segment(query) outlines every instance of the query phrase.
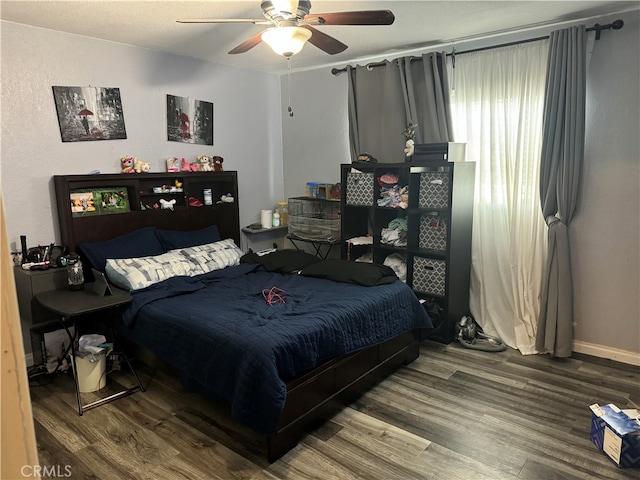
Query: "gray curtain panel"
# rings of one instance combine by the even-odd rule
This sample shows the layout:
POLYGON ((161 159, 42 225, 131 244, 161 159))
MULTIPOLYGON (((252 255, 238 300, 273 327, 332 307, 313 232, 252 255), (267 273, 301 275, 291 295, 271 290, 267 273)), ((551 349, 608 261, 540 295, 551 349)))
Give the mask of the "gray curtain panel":
POLYGON ((446 65, 446 53, 429 53, 422 55, 422 61, 413 61, 406 57, 398 60, 399 71, 405 94, 405 124, 418 122, 415 139, 415 143, 436 143, 453 141, 453 132, 450 108, 449 86, 446 65))
POLYGON ((347 66, 348 84, 348 114, 349 122, 350 156, 352 162, 356 159, 359 153, 363 152, 360 147, 358 121, 358 115, 356 103, 356 95, 355 91, 356 85, 356 72, 357 68, 351 66, 347 66))
POLYGON ((557 357, 570 357, 573 347, 573 290, 568 226, 572 220, 577 205, 580 177, 584 155, 586 84, 586 47, 587 37, 585 25, 553 31, 550 36, 543 124, 543 137, 540 172, 540 193, 542 212, 548 227, 548 258, 543 281, 541 308, 536 337, 536 348, 539 352, 550 353, 557 357))
POLYGON ((350 131, 350 140, 352 160, 360 153, 367 152, 382 162, 396 163, 405 161, 404 151, 405 139, 402 133, 409 123, 418 123, 415 143, 435 143, 452 141, 452 134, 448 80, 446 68, 446 56, 443 52, 422 55, 422 61, 407 57, 392 61, 386 61, 381 65, 373 67, 356 66, 347 68, 348 78, 348 107, 350 131))
POLYGON ((373 156, 380 162, 403 162, 405 140, 401 133, 406 126, 402 88, 395 61, 385 62, 383 66, 370 67, 358 66, 349 69, 349 120, 351 137, 350 142, 354 149, 354 155, 365 152, 373 156))

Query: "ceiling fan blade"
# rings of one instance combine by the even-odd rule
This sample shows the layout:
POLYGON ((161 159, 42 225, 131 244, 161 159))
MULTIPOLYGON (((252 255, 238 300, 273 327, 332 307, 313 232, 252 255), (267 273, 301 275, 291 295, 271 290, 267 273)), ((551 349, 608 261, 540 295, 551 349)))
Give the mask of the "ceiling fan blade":
POLYGON ((304 17, 304 21, 320 25, 389 25, 393 24, 395 17, 391 11, 387 10, 373 10, 371 11, 363 11, 341 12, 318 14, 309 14, 304 17))
POLYGON ((263 32, 259 32, 259 33, 251 37, 234 48, 227 54, 235 54, 244 53, 259 44, 262 40, 261 36, 263 32))
POLYGON ((263 18, 264 19, 179 19, 175 21, 178 23, 239 23, 265 24, 269 24, 270 22, 263 18))
POLYGON ((349 47, 338 40, 316 29, 309 25, 301 25, 301 27, 311 31, 312 35, 308 42, 327 53, 332 55, 343 52, 349 47))

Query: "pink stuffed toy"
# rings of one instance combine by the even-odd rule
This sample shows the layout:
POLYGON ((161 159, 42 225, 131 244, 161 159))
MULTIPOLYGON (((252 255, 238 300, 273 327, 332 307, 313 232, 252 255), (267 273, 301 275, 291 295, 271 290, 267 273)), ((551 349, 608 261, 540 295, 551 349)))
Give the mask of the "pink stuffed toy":
POLYGON ((181 165, 180 170, 183 171, 188 172, 192 171, 191 168, 191 164, 183 157, 181 160, 181 165))
POLYGON ((134 166, 136 161, 136 157, 122 157, 121 160, 121 167, 122 173, 135 173, 135 170, 134 166))

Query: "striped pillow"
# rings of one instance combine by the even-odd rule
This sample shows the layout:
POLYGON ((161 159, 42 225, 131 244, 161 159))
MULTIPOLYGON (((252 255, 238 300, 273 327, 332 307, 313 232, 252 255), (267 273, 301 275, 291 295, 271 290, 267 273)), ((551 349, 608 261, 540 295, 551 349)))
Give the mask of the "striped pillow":
POLYGON ((191 277, 228 267, 238 265, 243 252, 237 247, 231 238, 217 242, 191 247, 172 250, 161 255, 122 259, 106 259, 106 273, 110 281, 120 288, 131 290, 139 290, 173 277, 180 276, 187 276, 191 277))

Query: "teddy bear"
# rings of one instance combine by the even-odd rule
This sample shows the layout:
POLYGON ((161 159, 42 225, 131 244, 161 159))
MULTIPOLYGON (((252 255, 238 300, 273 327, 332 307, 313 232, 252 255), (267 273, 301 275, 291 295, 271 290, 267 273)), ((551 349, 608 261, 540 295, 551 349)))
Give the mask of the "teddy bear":
POLYGON ((219 172, 223 171, 223 165, 222 165, 224 160, 223 157, 219 156, 214 156, 212 157, 213 163, 213 170, 217 172, 219 172))
POLYGON ((136 161, 137 161, 136 157, 125 156, 127 157, 121 157, 121 172, 124 173, 135 173, 135 168, 134 166, 136 161))

